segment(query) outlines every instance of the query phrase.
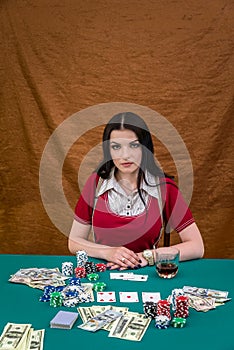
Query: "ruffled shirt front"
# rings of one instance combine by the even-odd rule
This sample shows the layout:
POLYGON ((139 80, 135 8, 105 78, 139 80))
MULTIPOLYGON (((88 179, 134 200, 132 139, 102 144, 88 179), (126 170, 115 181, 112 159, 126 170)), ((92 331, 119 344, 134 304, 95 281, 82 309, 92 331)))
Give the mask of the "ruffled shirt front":
POLYGON ((137 188, 131 194, 127 194, 116 179, 114 175, 114 170, 113 170, 109 179, 105 179, 102 183, 97 195, 99 196, 103 194, 108 191, 108 202, 110 210, 114 213, 123 216, 135 216, 141 214, 145 209, 145 205, 147 205, 150 196, 151 196, 159 200, 159 194, 157 185, 156 178, 147 171, 146 174, 146 183, 144 180, 140 186, 141 192, 144 202, 143 202, 139 195, 137 188))

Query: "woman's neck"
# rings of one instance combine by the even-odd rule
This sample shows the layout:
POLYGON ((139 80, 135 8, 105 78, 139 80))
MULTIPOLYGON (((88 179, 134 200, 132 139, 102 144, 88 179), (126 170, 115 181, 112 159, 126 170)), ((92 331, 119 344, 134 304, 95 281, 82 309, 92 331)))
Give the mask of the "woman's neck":
POLYGON ((115 175, 116 179, 120 185, 125 191, 126 192, 130 193, 137 189, 137 177, 138 173, 137 172, 135 173, 127 174, 117 171, 115 175))

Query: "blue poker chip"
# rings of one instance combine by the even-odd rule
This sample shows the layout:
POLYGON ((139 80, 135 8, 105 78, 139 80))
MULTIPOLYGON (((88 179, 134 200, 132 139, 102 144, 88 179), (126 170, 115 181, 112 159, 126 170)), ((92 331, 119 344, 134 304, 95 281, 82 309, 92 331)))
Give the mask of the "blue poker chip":
POLYGON ((40 297, 39 300, 41 302, 49 302, 50 300, 50 296, 49 296, 44 295, 40 297))

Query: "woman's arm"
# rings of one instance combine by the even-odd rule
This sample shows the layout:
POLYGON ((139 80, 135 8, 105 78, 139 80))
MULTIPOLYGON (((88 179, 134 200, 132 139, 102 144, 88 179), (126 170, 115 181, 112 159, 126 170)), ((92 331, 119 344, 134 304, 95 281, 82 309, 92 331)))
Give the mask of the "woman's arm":
POLYGON ((71 253, 74 254, 79 250, 85 250, 89 256, 106 260, 114 263, 126 268, 129 267, 133 268, 139 264, 139 258, 137 254, 130 250, 124 247, 112 247, 95 243, 88 240, 89 231, 91 226, 83 224, 75 220, 74 219, 68 240, 68 247, 71 253))
MULTIPOLYGON (((172 247, 176 247, 180 252, 180 261, 182 261, 202 258, 204 254, 204 246, 203 242, 202 237, 196 223, 193 223, 187 227, 179 233, 182 242, 178 244, 172 246, 172 247)), ((144 258, 141 251, 141 253, 137 253, 142 262, 140 263, 141 267, 147 266, 148 262, 144 258)), ((119 268, 122 270, 125 268, 122 268, 122 267, 112 263, 108 264, 114 269, 119 268)), ((165 247, 156 248, 159 250, 162 249, 165 251, 167 247, 165 247)), ((153 249, 152 251, 154 255, 154 260, 155 258, 155 252, 153 249)))
POLYGON ((180 232, 179 233, 182 242, 172 246, 176 248, 180 251, 180 261, 190 260, 195 259, 202 258, 204 254, 204 246, 202 237, 196 223, 192 223, 192 224, 188 226, 180 232))

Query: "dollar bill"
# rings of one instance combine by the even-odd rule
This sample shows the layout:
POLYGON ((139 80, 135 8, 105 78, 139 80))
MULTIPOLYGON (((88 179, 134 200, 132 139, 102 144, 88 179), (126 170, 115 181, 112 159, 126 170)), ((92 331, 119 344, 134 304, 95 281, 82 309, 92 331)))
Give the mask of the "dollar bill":
POLYGON ((90 296, 90 302, 93 302, 94 300, 93 285, 92 283, 81 283, 81 285, 84 289, 84 293, 90 296))
POLYGON ((93 309, 91 308, 93 307, 78 307, 77 309, 83 323, 85 323, 89 320, 95 316, 95 313, 93 309))
MULTIPOLYGON (((126 307, 122 307, 112 306, 111 304, 110 309, 111 310, 122 313, 123 316, 128 310, 128 308, 126 307)), ((107 324, 102 327, 102 329, 107 331, 110 332, 113 326, 114 322, 110 322, 112 323, 107 324)))
POLYGON ((77 327, 80 328, 84 330, 94 332, 102 328, 103 326, 112 322, 116 319, 122 316, 122 313, 111 310, 107 310, 93 317, 86 322, 77 327))
POLYGON ((206 297, 201 297, 194 295, 190 295, 189 298, 189 306, 193 308, 198 311, 201 311, 206 312, 210 310, 215 308, 215 300, 214 298, 206 297))
POLYGON ((223 291, 211 289, 203 288, 189 286, 185 286, 184 285, 183 290, 186 294, 197 295, 195 296, 206 297, 211 297, 215 299, 221 299, 219 298, 226 299, 228 296, 228 291, 223 291))
MULTIPOLYGON (((125 307, 120 307, 109 305, 103 306, 102 304, 101 306, 97 305, 94 305, 90 307, 78 307, 77 309, 81 318, 83 322, 84 323, 101 313, 105 312, 107 310, 112 310, 117 312, 121 312, 123 314, 127 312, 129 308, 125 307)), ((110 331, 113 325, 113 323, 110 323, 105 325, 101 328, 107 331, 110 331)))
POLYGON ((149 325, 151 320, 149 318, 145 318, 144 314, 142 314, 131 312, 126 312, 122 317, 117 319, 113 324, 112 328, 109 334, 110 337, 115 337, 120 338, 126 340, 137 341, 141 341, 149 325))
POLYGON ((37 288, 43 290, 46 285, 52 285, 56 287, 65 285, 65 281, 68 277, 64 276, 59 270, 58 268, 54 268, 50 269, 46 268, 28 268, 26 269, 21 269, 19 270, 9 278, 9 282, 16 283, 20 283, 25 284, 33 288, 37 288))
POLYGON ((40 330, 36 330, 30 329, 30 330, 27 342, 26 350, 43 350, 44 333, 45 331, 44 329, 40 330))
POLYGON ((31 326, 31 324, 21 324, 7 323, 1 335, 0 340, 0 349, 3 350, 21 350, 25 348, 27 343, 27 339, 31 326))

